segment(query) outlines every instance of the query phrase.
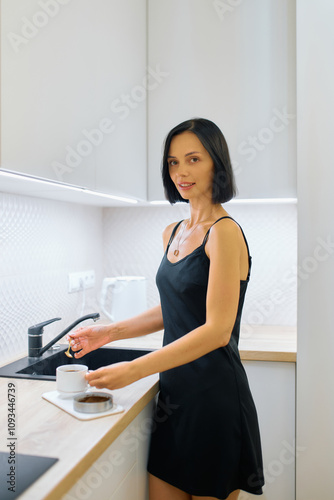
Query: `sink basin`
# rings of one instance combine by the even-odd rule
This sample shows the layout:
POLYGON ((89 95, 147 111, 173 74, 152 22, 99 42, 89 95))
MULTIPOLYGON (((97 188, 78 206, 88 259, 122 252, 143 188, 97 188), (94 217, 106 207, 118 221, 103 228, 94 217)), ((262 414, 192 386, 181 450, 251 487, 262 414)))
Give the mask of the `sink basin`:
POLYGON ((69 358, 64 354, 67 349, 67 345, 56 350, 48 351, 39 358, 33 358, 25 357, 7 365, 0 367, 0 377, 13 378, 33 379, 38 380, 56 380, 56 368, 61 365, 66 364, 76 364, 78 363, 87 365, 90 370, 94 370, 102 366, 124 361, 130 361, 148 353, 153 351, 151 350, 128 348, 104 347, 91 352, 79 359, 69 358))

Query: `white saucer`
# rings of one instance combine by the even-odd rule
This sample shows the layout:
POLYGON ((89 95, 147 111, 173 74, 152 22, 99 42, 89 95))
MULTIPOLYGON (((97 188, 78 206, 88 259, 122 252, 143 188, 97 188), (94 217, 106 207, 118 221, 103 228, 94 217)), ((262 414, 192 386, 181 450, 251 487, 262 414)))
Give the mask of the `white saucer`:
MULTIPOLYGON (((120 405, 117 405, 114 401, 114 404, 112 408, 103 412, 95 413, 84 413, 74 410, 73 403, 74 396, 79 393, 61 393, 57 391, 50 391, 52 392, 42 393, 43 400, 44 399, 55 405, 66 412, 80 420, 87 420, 99 418, 123 412, 124 408, 120 405)), ((104 388, 103 392, 112 392, 105 389, 104 388)), ((88 393, 92 391, 86 391, 88 393)), ((93 391, 96 392, 96 389, 93 391)))

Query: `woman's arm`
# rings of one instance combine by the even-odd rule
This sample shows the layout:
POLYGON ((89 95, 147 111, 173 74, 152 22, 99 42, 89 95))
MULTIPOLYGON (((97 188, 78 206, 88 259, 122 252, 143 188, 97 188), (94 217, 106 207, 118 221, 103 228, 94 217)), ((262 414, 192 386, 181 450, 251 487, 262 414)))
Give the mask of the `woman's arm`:
POLYGON ((111 341, 131 338, 146 335, 163 329, 163 320, 162 316, 161 305, 158 305, 136 316, 126 320, 120 321, 109 326, 111 341))
POLYGON ((98 369, 87 376, 89 383, 99 388, 106 387, 113 389, 119 388, 149 375, 167 370, 190 362, 218 348, 228 344, 235 321, 238 307, 240 288, 240 270, 241 232, 234 222, 229 220, 224 220, 224 224, 218 223, 212 227, 207 245, 207 249, 210 260, 210 266, 207 299, 207 316, 206 323, 185 335, 167 346, 127 363, 121 363, 98 369))

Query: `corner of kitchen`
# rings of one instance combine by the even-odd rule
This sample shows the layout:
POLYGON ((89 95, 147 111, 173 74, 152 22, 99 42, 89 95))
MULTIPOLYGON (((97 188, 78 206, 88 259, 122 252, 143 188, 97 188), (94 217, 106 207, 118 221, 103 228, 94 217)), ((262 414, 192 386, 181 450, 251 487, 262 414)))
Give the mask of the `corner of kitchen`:
MULTIPOLYGON (((331 315, 329 301, 333 291, 332 192, 333 169, 328 169, 332 156, 333 114, 319 104, 322 98, 333 108, 334 74, 318 53, 331 57, 333 6, 328 0, 321 0, 315 9, 311 2, 281 0, 242 2, 220 2, 149 0, 101 1, 19 0, 1 0, 1 157, 0 180, 0 439, 1 499, 38 500, 148 500, 146 465, 151 432, 155 424, 151 416, 159 389, 159 374, 148 376, 124 388, 106 392, 114 405, 100 413, 73 411, 72 400, 57 394, 56 370, 59 365, 77 363, 88 366, 89 371, 113 362, 130 360, 162 346, 163 332, 112 342, 78 360, 66 357, 66 333, 86 324, 105 324, 128 318, 160 303, 155 278, 163 253, 162 232, 167 225, 190 216, 187 203, 166 204, 160 173, 162 145, 168 130, 181 121, 200 115, 217 123, 228 139, 238 195, 223 207, 245 230, 252 257, 252 274, 243 310, 239 344, 240 357, 250 384, 259 419, 265 474, 264 500, 308 500, 328 496, 334 485, 328 465, 333 460, 331 415, 334 407, 333 397, 331 315), (315 463, 321 464, 318 478, 314 474, 315 463), (24 471, 18 484, 17 469, 24 471)), ((249 500, 256 496, 242 491, 239 500, 249 500)), ((173 405, 163 410, 168 417, 173 405)))

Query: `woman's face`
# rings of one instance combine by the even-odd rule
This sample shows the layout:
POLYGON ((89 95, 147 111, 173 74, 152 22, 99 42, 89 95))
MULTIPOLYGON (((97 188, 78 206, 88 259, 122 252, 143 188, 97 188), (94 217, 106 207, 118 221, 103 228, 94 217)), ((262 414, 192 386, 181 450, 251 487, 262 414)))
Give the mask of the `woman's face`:
POLYGON ((196 198, 207 198, 212 200, 212 191, 214 167, 213 160, 198 138, 194 133, 186 131, 174 137, 171 142, 168 157, 169 174, 179 193, 185 199, 192 200, 196 198))

